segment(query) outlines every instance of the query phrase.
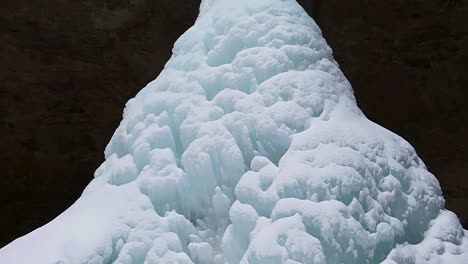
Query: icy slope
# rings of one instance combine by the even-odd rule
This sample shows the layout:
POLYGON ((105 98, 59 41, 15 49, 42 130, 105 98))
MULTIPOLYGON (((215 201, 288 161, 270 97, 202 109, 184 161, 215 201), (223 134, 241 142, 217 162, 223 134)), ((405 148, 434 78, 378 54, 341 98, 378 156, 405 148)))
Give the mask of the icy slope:
POLYGON ((339 69, 318 27, 294 0, 204 0, 195 25, 176 42, 172 57, 159 77, 128 102, 123 119, 106 149, 106 161, 96 171, 95 178, 74 205, 49 224, 17 240, 0 250, 0 263, 119 263, 123 264, 186 263, 289 263, 466 263, 468 256, 468 233, 463 230, 454 214, 443 209, 444 202, 437 180, 427 170, 410 145, 400 137, 368 120, 357 107, 350 84, 339 69))

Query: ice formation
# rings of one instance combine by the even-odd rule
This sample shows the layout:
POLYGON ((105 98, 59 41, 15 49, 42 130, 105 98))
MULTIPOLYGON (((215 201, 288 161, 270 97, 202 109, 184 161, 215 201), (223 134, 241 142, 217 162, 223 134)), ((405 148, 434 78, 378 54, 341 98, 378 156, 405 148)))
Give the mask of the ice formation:
POLYGON ((249 263, 253 264, 298 263, 414 263, 468 263, 468 232, 463 229, 455 215, 443 208, 444 202, 438 182, 406 141, 367 119, 357 106, 351 87, 335 61, 317 25, 294 0, 203 0, 197 21, 175 44, 172 56, 159 76, 127 103, 123 119, 105 151, 106 160, 97 170, 93 180, 76 203, 50 223, 0 249, 0 263, 72 263, 154 264, 159 263, 249 263))

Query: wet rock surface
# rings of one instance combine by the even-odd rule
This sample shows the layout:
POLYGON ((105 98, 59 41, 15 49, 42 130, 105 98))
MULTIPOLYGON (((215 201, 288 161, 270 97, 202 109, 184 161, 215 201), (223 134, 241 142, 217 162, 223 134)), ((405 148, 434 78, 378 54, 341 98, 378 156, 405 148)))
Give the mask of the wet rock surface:
MULTIPOLYGON (((132 97, 147 83, 156 77, 170 56, 173 42, 192 24, 198 13, 199 1, 140 0, 118 1, 101 0, 91 1, 72 1, 50 0, 45 1, 5 0, 0 9, 0 137, 0 165, 3 169, 2 182, 4 188, 0 195, 0 246, 48 222, 74 202, 91 179, 94 171, 103 160, 103 149, 120 121, 125 102, 132 97)), ((468 110, 468 77, 466 73, 468 54, 467 4, 462 0, 364 1, 317 0, 313 1, 300 1, 321 27, 324 35, 334 52, 336 59, 352 84, 360 107, 370 119, 402 136, 412 144, 431 171, 438 177, 444 191, 447 207, 455 212, 466 224, 468 219, 468 110)))

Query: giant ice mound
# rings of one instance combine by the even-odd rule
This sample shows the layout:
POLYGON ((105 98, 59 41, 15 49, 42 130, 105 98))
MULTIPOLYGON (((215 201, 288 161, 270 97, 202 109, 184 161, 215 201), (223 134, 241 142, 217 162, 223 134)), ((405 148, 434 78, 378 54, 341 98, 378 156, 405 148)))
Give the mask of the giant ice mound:
POLYGON ((444 202, 438 182, 408 143, 398 136, 368 120, 358 108, 350 85, 332 57, 332 53, 314 22, 294 0, 203 0, 197 22, 175 44, 172 57, 161 74, 127 104, 122 121, 105 151, 106 161, 98 168, 92 181, 75 204, 50 223, 8 245, 0 251, 0 263, 10 264, 27 263, 117 263, 121 264, 190 263, 250 263, 254 264, 299 263, 468 263, 468 235, 452 212, 443 209, 444 202))

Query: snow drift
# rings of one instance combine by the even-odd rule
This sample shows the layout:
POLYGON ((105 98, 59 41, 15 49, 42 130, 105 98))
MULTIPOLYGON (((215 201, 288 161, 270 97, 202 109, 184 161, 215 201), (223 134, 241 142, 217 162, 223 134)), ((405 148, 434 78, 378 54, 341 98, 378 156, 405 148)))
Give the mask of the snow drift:
POLYGON ((250 263, 254 264, 299 263, 466 263, 468 256, 468 235, 452 212, 443 209, 444 202, 438 182, 408 143, 398 136, 368 120, 358 108, 350 85, 332 57, 332 53, 316 24, 294 0, 203 0, 197 22, 175 44, 172 57, 158 77, 127 103, 123 119, 105 151, 106 161, 96 170, 95 177, 76 203, 50 223, 0 249, 0 263, 116 263, 120 264, 189 263, 250 263))

